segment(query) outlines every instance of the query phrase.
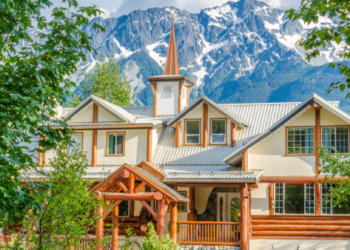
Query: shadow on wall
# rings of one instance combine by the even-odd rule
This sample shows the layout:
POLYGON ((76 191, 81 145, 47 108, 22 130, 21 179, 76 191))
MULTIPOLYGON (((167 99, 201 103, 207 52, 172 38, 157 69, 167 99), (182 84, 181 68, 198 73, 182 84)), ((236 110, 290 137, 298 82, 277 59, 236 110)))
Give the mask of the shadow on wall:
POLYGON ((240 188, 214 188, 210 194, 207 202, 205 212, 201 214, 197 214, 197 221, 216 221, 217 219, 217 194, 218 192, 227 193, 231 192, 232 193, 240 193, 240 188))

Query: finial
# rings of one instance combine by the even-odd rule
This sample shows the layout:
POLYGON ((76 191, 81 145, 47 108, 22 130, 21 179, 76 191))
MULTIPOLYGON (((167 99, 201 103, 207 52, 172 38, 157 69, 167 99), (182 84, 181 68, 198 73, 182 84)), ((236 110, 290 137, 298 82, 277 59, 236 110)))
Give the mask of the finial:
POLYGON ((176 10, 174 6, 173 5, 173 9, 166 8, 165 10, 171 13, 171 14, 173 14, 168 16, 172 19, 173 23, 176 18, 176 12, 179 12, 177 11, 176 10))

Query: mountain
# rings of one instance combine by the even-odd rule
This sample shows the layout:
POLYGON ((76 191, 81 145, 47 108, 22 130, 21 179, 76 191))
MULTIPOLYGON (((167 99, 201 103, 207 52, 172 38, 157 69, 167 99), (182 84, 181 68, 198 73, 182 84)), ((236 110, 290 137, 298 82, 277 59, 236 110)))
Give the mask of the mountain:
MULTIPOLYGON (((303 49, 295 45, 296 41, 305 36, 310 29, 316 29, 322 27, 336 26, 339 20, 321 18, 319 24, 306 25, 300 21, 293 22, 283 19, 284 11, 272 7, 263 2, 252 0, 241 0, 237 2, 228 2, 221 6, 204 9, 197 13, 177 9, 177 18, 175 22, 175 30, 179 61, 180 73, 185 75, 196 81, 196 87, 191 93, 192 100, 201 94, 205 94, 217 102, 258 102, 301 101, 314 92, 328 99, 344 100, 344 95, 336 93, 326 97, 325 91, 331 81, 337 81, 342 78, 336 70, 329 69, 326 63, 339 60, 340 45, 332 44, 321 50, 321 56, 309 63, 305 62, 303 49)), ((79 83, 84 80, 82 71, 90 72, 95 66, 97 61, 102 60, 103 56, 112 57, 120 63, 123 71, 132 82, 133 89, 137 94, 136 105, 153 105, 153 95, 150 87, 147 83, 147 77, 162 74, 166 56, 171 24, 166 7, 158 7, 145 10, 137 10, 118 18, 94 18, 84 29, 92 38, 93 47, 97 50, 97 55, 87 52, 87 61, 81 62, 80 68, 71 78, 79 83), (92 27, 94 23, 98 23, 104 27, 106 31, 98 34, 92 27)), ((344 110, 350 110, 346 102, 342 100, 341 105, 344 110)))

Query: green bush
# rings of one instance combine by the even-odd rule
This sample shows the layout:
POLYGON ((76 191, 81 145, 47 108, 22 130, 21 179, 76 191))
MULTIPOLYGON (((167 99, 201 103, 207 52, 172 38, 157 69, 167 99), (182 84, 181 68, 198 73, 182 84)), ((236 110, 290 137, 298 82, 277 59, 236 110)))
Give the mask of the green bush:
POLYGON ((179 246, 179 245, 175 243, 173 239, 172 240, 168 234, 160 236, 156 235, 154 231, 154 227, 152 223, 151 222, 147 235, 142 242, 141 250, 177 250, 179 246))

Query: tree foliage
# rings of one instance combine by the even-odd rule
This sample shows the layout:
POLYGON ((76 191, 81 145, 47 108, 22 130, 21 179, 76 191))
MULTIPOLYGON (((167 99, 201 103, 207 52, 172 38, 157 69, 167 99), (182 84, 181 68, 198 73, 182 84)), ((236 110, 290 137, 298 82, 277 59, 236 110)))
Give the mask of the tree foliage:
MULTIPOLYGON (((349 49, 350 41, 350 17, 349 13, 350 9, 350 1, 346 0, 302 0, 300 8, 298 10, 292 9, 287 10, 285 15, 291 20, 293 21, 301 19, 307 24, 319 22, 320 16, 328 18, 340 18, 337 26, 331 27, 327 26, 323 26, 320 28, 309 31, 306 38, 301 39, 296 43, 301 46, 307 51, 306 58, 309 62, 313 58, 315 58, 321 54, 319 50, 322 46, 324 48, 331 43, 335 43, 343 47, 343 50, 339 57, 345 60, 350 59, 350 53, 349 49)), ((329 93, 336 90, 344 91, 346 88, 350 89, 350 69, 349 64, 343 63, 336 63, 332 62, 329 66, 333 68, 338 67, 339 71, 344 77, 342 81, 331 83, 327 91, 329 93)), ((350 93, 346 93, 346 100, 350 95, 350 93)))
POLYGON ((78 95, 71 101, 69 106, 73 107, 78 104, 82 101, 82 97, 85 98, 92 94, 119 106, 131 106, 135 95, 132 94, 132 88, 130 83, 127 79, 126 75, 121 73, 120 66, 116 63, 112 57, 106 60, 105 61, 105 57, 102 62, 98 63, 94 71, 90 74, 83 74, 87 78, 80 84, 81 94, 82 95, 78 95))
POLYGON ((331 198, 333 202, 333 206, 342 206, 344 203, 349 204, 350 200, 350 163, 349 158, 350 160, 350 154, 340 155, 334 147, 333 149, 335 153, 331 153, 322 147, 320 147, 319 157, 321 158, 322 164, 321 169, 319 173, 323 173, 325 177, 324 184, 333 184, 330 193, 331 198), (349 177, 347 178, 342 178, 341 180, 334 178, 339 176, 342 177, 349 177))
MULTIPOLYGON (((24 170, 36 169, 36 162, 34 158, 40 152, 55 148, 60 140, 66 140, 72 135, 64 120, 54 118, 56 114, 55 107, 60 103, 64 103, 65 95, 69 95, 69 89, 76 85, 65 76, 76 71, 78 62, 86 60, 83 50, 91 51, 90 38, 81 28, 88 23, 90 18, 98 15, 102 12, 94 6, 90 7, 78 7, 77 0, 62 0, 67 7, 54 8, 52 13, 53 19, 50 23, 40 14, 41 10, 51 5, 50 0, 0 0, 0 127, 0 211, 1 215, 0 228, 6 223, 17 224, 30 209, 38 209, 40 205, 32 196, 35 189, 21 185, 20 172, 24 170), (35 148, 29 149, 26 145, 31 144, 40 137, 43 138, 35 148), (29 34, 36 31, 40 42, 33 40, 29 34), (54 129, 49 125, 54 124, 59 125, 60 129, 54 129)), ((104 30, 101 26, 95 23, 93 28, 104 30)))
MULTIPOLYGON (((36 189, 34 199, 40 205, 41 209, 33 209, 25 216, 23 224, 23 230, 17 233, 16 241, 20 242, 25 240, 27 246, 31 246, 32 249, 70 249, 77 248, 81 239, 87 237, 89 230, 95 228, 97 219, 99 218, 96 212, 99 206, 104 206, 103 200, 97 200, 95 195, 90 193, 90 187, 94 181, 85 180, 86 170, 89 168, 87 156, 76 150, 70 155, 65 154, 65 144, 61 143, 55 152, 55 157, 51 158, 48 165, 41 173, 38 177, 32 177, 31 173, 24 174, 23 177, 27 182, 42 182, 41 189, 36 189)), ((90 242, 90 247, 95 248, 96 242, 90 242)), ((12 231, 10 227, 7 231, 12 231)), ((14 242, 10 243, 14 246, 14 242)))

